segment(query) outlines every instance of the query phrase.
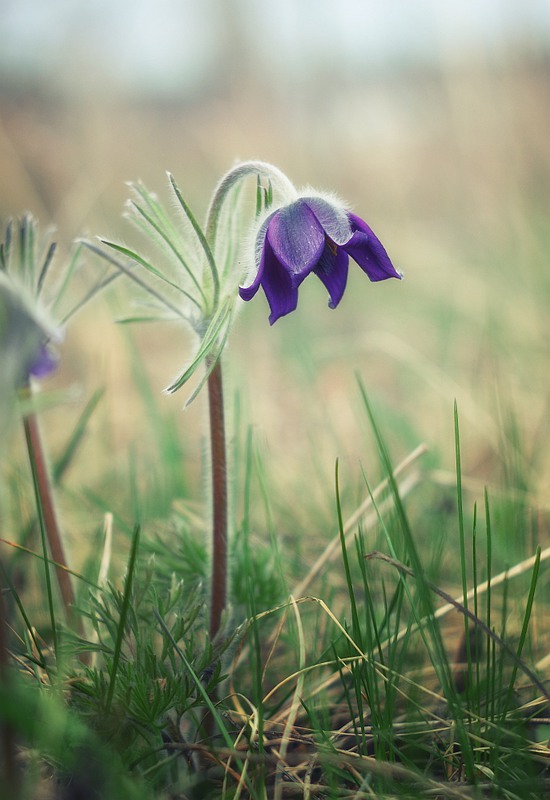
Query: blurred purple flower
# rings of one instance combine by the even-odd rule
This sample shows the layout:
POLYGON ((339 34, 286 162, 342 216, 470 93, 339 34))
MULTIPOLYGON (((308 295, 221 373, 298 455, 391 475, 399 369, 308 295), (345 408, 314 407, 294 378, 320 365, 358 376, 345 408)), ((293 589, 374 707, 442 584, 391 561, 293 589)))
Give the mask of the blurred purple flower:
POLYGON ((41 343, 38 348, 38 351, 29 365, 27 369, 30 376, 37 378, 42 378, 52 373, 56 368, 59 362, 59 358, 56 353, 52 350, 48 344, 41 343))
POLYGON ((262 224, 256 238, 256 276, 250 285, 239 289, 240 297, 246 301, 252 299, 262 285, 271 310, 269 321, 271 325, 279 318, 296 309, 298 298, 298 287, 311 271, 323 282, 330 296, 329 307, 334 309, 342 298, 347 280, 349 255, 353 258, 372 281, 403 277, 394 267, 384 247, 368 225, 359 217, 349 212, 339 203, 322 197, 304 197, 271 213, 262 224))
POLYGON ((4 270, 0 269, 0 385, 6 392, 13 391, 27 383, 31 377, 42 378, 54 371, 59 359, 51 343, 61 341, 62 337, 60 329, 55 328, 37 299, 32 297, 16 280, 12 280, 4 270))

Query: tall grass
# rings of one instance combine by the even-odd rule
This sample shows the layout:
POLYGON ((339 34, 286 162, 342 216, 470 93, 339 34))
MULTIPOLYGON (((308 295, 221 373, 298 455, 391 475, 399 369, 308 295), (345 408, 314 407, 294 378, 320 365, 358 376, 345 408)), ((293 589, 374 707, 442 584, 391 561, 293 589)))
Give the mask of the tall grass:
MULTIPOLYGON (((359 474, 363 488, 359 504, 345 487, 352 477, 337 464, 330 514, 312 529, 293 521, 293 506, 287 506, 283 537, 277 533, 265 457, 250 428, 236 434, 233 446, 242 471, 234 488, 234 533, 231 542, 230 620, 221 639, 209 641, 205 589, 208 559, 200 508, 181 500, 168 511, 161 497, 157 517, 129 467, 133 510, 114 522, 116 549, 127 539, 126 568, 118 557, 106 576, 104 547, 95 547, 82 574, 76 574, 79 615, 86 635, 68 628, 50 580, 45 551, 25 521, 10 520, 11 533, 3 542, 5 671, 1 700, 5 775, 15 786, 13 797, 72 796, 157 798, 190 797, 476 797, 541 798, 547 793, 548 690, 546 681, 543 579, 549 549, 496 573, 491 493, 469 508, 461 462, 458 410, 455 414, 455 512, 433 503, 434 486, 423 447, 395 466, 363 381, 357 391, 378 452, 375 483, 365 468, 359 474), (429 518, 432 529, 440 524, 443 545, 434 559, 423 531, 429 518), (299 568, 293 561, 297 552, 317 555, 299 568), (26 532, 26 551, 16 552, 18 538, 26 532), (146 522, 138 518, 142 505, 149 507, 146 522), (205 727, 205 714, 215 721, 205 727)), ((83 430, 93 418, 90 408, 69 435, 61 464, 78 449, 83 430)), ((159 448, 163 449, 164 433, 155 419, 159 448)))

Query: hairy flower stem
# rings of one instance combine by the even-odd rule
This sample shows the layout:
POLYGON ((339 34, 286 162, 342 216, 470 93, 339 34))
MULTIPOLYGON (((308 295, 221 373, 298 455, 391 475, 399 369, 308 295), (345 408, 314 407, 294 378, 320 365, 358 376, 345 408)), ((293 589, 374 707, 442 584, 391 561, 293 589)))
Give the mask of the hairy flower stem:
MULTIPOLYGON (((50 481, 37 420, 33 413, 29 413, 24 418, 24 428, 28 453, 35 480, 36 499, 42 510, 44 524, 52 558, 55 563, 56 574, 65 613, 68 621, 73 621, 73 609, 75 597, 70 575, 66 568, 67 563, 54 505, 50 481)), ((25 395, 30 395, 30 386, 24 390, 25 395)))
POLYGON ((211 462, 212 498, 212 560, 210 622, 210 636, 212 640, 220 629, 222 615, 226 605, 227 587, 228 514, 227 509, 227 460, 225 432, 222 373, 221 361, 218 360, 208 378, 211 462))
MULTIPOLYGON (((221 362, 219 358, 208 377, 210 428, 213 532, 212 537, 212 567, 210 621, 210 635, 213 639, 220 629, 222 615, 226 605, 227 589, 227 541, 228 537, 227 508, 227 457, 226 450, 221 362)), ((214 307, 218 303, 220 283, 216 265, 213 259, 222 209, 233 187, 242 180, 250 176, 262 177, 268 180, 273 189, 283 197, 294 199, 296 191, 291 182, 277 167, 260 161, 247 161, 233 167, 221 180, 215 190, 207 212, 204 233, 204 247, 213 275, 214 307)), ((177 187, 173 184, 179 199, 183 203, 177 187)), ((212 361, 207 359, 207 371, 212 365, 212 361)))

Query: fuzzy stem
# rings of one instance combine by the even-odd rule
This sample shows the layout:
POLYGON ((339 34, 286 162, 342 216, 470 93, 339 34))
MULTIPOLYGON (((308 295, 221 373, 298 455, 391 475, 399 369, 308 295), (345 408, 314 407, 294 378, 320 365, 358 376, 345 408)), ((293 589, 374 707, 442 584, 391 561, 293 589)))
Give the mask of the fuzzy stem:
MULTIPOLYGON (((228 493, 227 488, 227 461, 224 418, 222 372, 219 358, 208 377, 210 428, 213 528, 212 533, 212 561, 210 627, 210 635, 213 639, 220 629, 222 614, 226 606, 227 586, 228 515, 227 510, 228 493)), ((230 191, 237 183, 248 176, 254 175, 268 179, 278 194, 287 199, 293 198, 296 194, 295 188, 286 176, 277 168, 270 164, 260 161, 248 161, 237 164, 222 178, 215 190, 206 216, 205 233, 205 244, 214 254, 221 210, 230 191)), ((207 359, 207 371, 213 362, 207 359)))
POLYGON ((222 614, 226 606, 227 586, 228 515, 227 510, 227 462, 224 415, 222 374, 221 361, 218 360, 208 378, 209 413, 210 421, 211 472, 212 488, 212 561, 210 623, 210 636, 212 640, 220 629, 222 614))
POLYGON ((270 180, 273 187, 281 196, 291 200, 296 196, 296 189, 283 172, 276 167, 268 163, 260 161, 246 161, 238 164, 227 173, 221 180, 215 190, 206 217, 205 234, 207 242, 213 247, 216 236, 219 217, 225 199, 228 192, 237 182, 250 175, 262 176, 270 180))
MULTIPOLYGON (((55 564, 56 575, 67 620, 72 619, 75 596, 70 576, 66 569, 67 563, 54 505, 50 481, 37 420, 33 412, 24 416, 24 427, 28 453, 31 466, 35 470, 36 480, 37 501, 42 509, 44 523, 52 557, 55 564)), ((30 395, 30 387, 26 387, 25 394, 30 395)))

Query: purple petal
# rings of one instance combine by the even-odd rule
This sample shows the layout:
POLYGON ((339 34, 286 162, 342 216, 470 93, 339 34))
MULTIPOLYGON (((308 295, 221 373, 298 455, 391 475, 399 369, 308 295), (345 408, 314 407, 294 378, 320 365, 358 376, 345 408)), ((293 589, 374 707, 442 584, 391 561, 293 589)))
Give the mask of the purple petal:
POLYGON ((239 289, 240 296, 245 300, 251 299, 261 282, 263 288, 271 310, 269 321, 271 325, 280 317, 296 309, 298 298, 298 290, 293 285, 292 277, 285 268, 278 260, 267 238, 266 238, 261 256, 258 274, 252 286, 239 289))
POLYGON ((271 313, 269 317, 269 322, 271 325, 281 317, 295 310, 297 306, 298 298, 298 289, 292 285, 292 281, 286 270, 276 259, 273 254, 273 262, 266 271, 266 275, 263 282, 263 288, 270 307, 271 313))
POLYGON ((45 377, 54 371, 57 366, 59 360, 56 354, 49 348, 47 344, 41 344, 37 354, 28 368, 28 373, 34 377, 39 378, 45 377))
POLYGON ((258 290, 260 286, 263 275, 263 260, 261 263, 262 265, 260 269, 259 269, 253 282, 250 286, 244 287, 239 287, 239 294, 241 298, 245 301, 249 301, 254 297, 258 290))
POLYGON ((268 227, 266 239, 270 244, 276 259, 292 278, 292 285, 296 288, 310 271, 314 268, 322 254, 325 244, 325 234, 315 215, 308 206, 301 199, 289 205, 280 209, 273 215, 268 227))
POLYGON ((329 307, 333 309, 337 306, 341 299, 345 290, 348 273, 348 255, 342 248, 338 248, 332 242, 328 242, 316 268, 313 270, 328 290, 330 297, 329 307))
POLYGON ((400 279, 401 275, 394 267, 385 249, 370 227, 361 219, 353 214, 349 214, 353 235, 347 243, 343 245, 343 249, 351 256, 366 273, 371 281, 378 281, 393 277, 400 279))
POLYGON ((264 267, 264 262, 263 253, 267 243, 266 238, 267 229, 272 218, 276 212, 268 216, 261 226, 256 237, 255 246, 256 251, 255 256, 257 272, 253 282, 250 286, 244 287, 239 287, 239 294, 243 300, 248 301, 252 299, 260 287, 263 275, 264 267))
POLYGON ((349 241, 353 231, 351 225, 349 216, 343 207, 330 203, 322 197, 314 197, 312 198, 304 198, 303 202, 311 209, 326 234, 338 245, 342 245, 349 241))

